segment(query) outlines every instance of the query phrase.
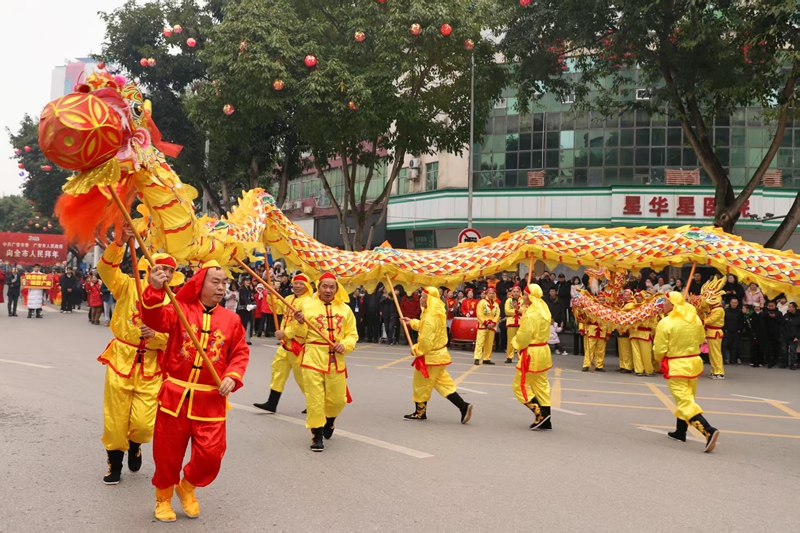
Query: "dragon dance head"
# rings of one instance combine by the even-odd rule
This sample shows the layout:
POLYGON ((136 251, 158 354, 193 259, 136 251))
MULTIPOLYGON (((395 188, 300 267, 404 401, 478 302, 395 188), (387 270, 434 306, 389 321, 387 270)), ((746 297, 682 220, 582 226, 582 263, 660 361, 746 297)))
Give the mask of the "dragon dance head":
POLYGON ((707 311, 722 304, 722 289, 727 279, 720 277, 714 277, 705 283, 702 287, 699 295, 690 295, 688 300, 690 304, 702 311, 707 311))

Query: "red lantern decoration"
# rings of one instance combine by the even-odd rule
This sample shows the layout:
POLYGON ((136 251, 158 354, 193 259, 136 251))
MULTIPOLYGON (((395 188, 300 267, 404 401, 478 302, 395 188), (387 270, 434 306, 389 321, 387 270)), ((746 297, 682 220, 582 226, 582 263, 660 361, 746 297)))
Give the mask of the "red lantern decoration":
POLYGON ((143 67, 148 67, 148 59, 143 57, 143 58, 140 59, 140 65, 143 67))
POLYGON ((164 37, 168 38, 172 36, 173 34, 173 29, 171 28, 165 28, 163 31, 163 33, 164 37))
POLYGON ((416 23, 411 25, 410 30, 410 31, 413 35, 417 36, 421 33, 422 29, 421 25, 416 23))
POLYGON ((19 169, 24 169, 24 165, 23 163, 19 163, 18 166, 19 169))
POLYGON ((377 0, 377 2, 382 4, 385 3, 386 0, 377 0))
POLYGON ((119 115, 113 111, 98 97, 84 93, 72 93, 55 100, 47 105, 41 115, 38 132, 39 144, 46 158, 65 169, 80 171, 93 168, 111 159, 120 149, 123 139, 123 131, 119 115))
POLYGON ((97 66, 98 69, 103 70, 105 69, 105 63, 101 61, 102 62, 98 62, 96 66, 97 66))
POLYGON ((474 49, 474 41, 470 39, 466 39, 464 43, 464 46, 466 50, 470 50, 470 51, 474 49))
POLYGON ((310 55, 305 56, 304 61, 305 65, 309 68, 314 68, 317 64, 317 59, 314 55, 308 54, 310 55))
POLYGON ((354 111, 358 110, 358 106, 354 101, 350 101, 348 104, 349 109, 353 111, 354 111))
POLYGON ((50 165, 43 165, 42 167, 41 165, 41 170, 46 171, 44 172, 49 172, 52 170, 52 166, 50 165))
POLYGON ((186 40, 186 44, 191 48, 193 48, 195 47, 197 42, 194 38, 191 37, 186 40))
POLYGON ((156 60, 153 58, 148 58, 147 62, 149 67, 152 67, 156 65, 156 60))
POLYGON ((224 104, 223 109, 224 114, 228 115, 228 116, 232 115, 235 111, 235 109, 233 105, 229 104, 224 104))
POLYGON ((173 28, 173 32, 176 34, 178 34, 182 33, 182 27, 179 25, 174 25, 173 28))
POLYGON ((248 53, 247 46, 248 42, 246 40, 242 40, 244 41, 241 41, 239 48, 240 53, 244 54, 248 53))
POLYGON ((283 90, 285 88, 285 84, 281 79, 277 79, 275 80, 274 80, 272 85, 274 90, 279 91, 283 90))
POLYGON ((47 232, 49 229, 49 227, 47 226, 43 228, 43 231, 47 232))
POLYGON ((354 37, 355 41, 360 43, 364 41, 365 39, 365 33, 361 31, 358 31, 354 33, 354 37))
POLYGON ((447 23, 445 23, 440 27, 440 31, 441 35, 446 37, 450 35, 452 33, 452 29, 453 29, 451 25, 447 23))
POLYGON ((25 152, 29 152, 31 151, 31 147, 26 145, 25 147, 24 145, 24 150, 25 152))
POLYGON ((522 7, 526 7, 530 5, 531 1, 532 0, 520 0, 520 4, 522 7))

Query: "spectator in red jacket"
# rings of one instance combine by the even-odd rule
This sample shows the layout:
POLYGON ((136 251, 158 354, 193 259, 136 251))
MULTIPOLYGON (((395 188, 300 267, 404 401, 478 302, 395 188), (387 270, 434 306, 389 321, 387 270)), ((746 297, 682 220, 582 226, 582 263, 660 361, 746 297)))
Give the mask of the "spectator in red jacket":
MULTIPOLYGON (((401 300, 400 306, 404 317, 411 319, 419 319, 421 315, 420 295, 418 290, 410 295, 404 295, 401 300)), ((413 342, 417 343, 417 331, 409 329, 410 334, 413 342)))
POLYGON ((87 302, 90 309, 89 312, 89 321, 96 325, 100 324, 99 320, 103 310, 102 287, 100 282, 96 274, 90 276, 89 280, 86 284, 84 289, 86 293, 87 302))

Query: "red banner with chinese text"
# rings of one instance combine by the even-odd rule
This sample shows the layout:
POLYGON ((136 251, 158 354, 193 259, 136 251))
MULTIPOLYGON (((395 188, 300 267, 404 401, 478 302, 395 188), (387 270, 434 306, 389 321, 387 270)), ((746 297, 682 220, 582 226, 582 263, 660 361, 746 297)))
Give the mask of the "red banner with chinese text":
POLYGON ((22 288, 26 288, 30 289, 34 288, 45 289, 50 289, 53 285, 53 279, 51 274, 37 273, 28 273, 22 277, 22 288))
POLYGON ((30 265, 39 264, 45 266, 50 266, 62 263, 67 260, 68 246, 67 238, 63 235, 52 235, 4 232, 0 234, 0 259, 11 264, 30 265))

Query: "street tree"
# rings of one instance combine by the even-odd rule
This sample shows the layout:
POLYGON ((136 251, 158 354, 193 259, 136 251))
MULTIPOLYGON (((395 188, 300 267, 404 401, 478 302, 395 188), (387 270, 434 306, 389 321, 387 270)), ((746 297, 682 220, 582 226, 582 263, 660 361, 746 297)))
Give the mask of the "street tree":
POLYGON ((479 0, 405 0, 378 2, 372 0, 303 2, 298 0, 244 0, 229 4, 207 52, 216 56, 208 61, 217 67, 214 78, 218 106, 229 104, 237 109, 232 118, 241 122, 283 123, 299 150, 305 149, 338 218, 346 249, 359 249, 360 245, 370 246, 375 225, 385 217, 387 200, 407 154, 424 154, 439 150, 460 154, 468 141, 470 128, 470 58, 475 57, 475 123, 479 131, 504 84, 505 69, 494 61, 495 45, 480 32, 496 25, 494 2, 479 0), (344 194, 337 194, 328 178, 331 168, 340 165, 343 173, 344 194), (386 179, 374 201, 369 200, 370 183, 380 180, 383 173, 386 179), (352 234, 348 225, 348 217, 355 221, 352 234), (373 217, 381 207, 380 217, 373 217))
MULTIPOLYGON (((643 110, 661 114, 668 105, 670 118, 679 120, 685 139, 715 187, 715 225, 731 232, 743 207, 763 178, 778 151, 798 97, 797 78, 800 73, 800 18, 794 0, 759 0, 748 2, 679 0, 673 2, 632 0, 587 2, 579 0, 542 0, 514 8, 501 47, 512 68, 522 107, 549 90, 563 96, 574 94, 576 111, 596 110, 607 116, 630 110, 643 110), (770 144, 737 196, 713 138, 713 119, 728 116, 738 107, 757 106, 764 108, 765 122, 770 124, 770 144), (649 99, 636 99, 635 90, 643 87, 649 89, 649 99), (575 75, 563 75, 566 67, 572 65, 575 75)), ((796 227, 800 213, 800 197, 787 218, 787 226, 779 229, 768 244, 780 248, 796 227)))

